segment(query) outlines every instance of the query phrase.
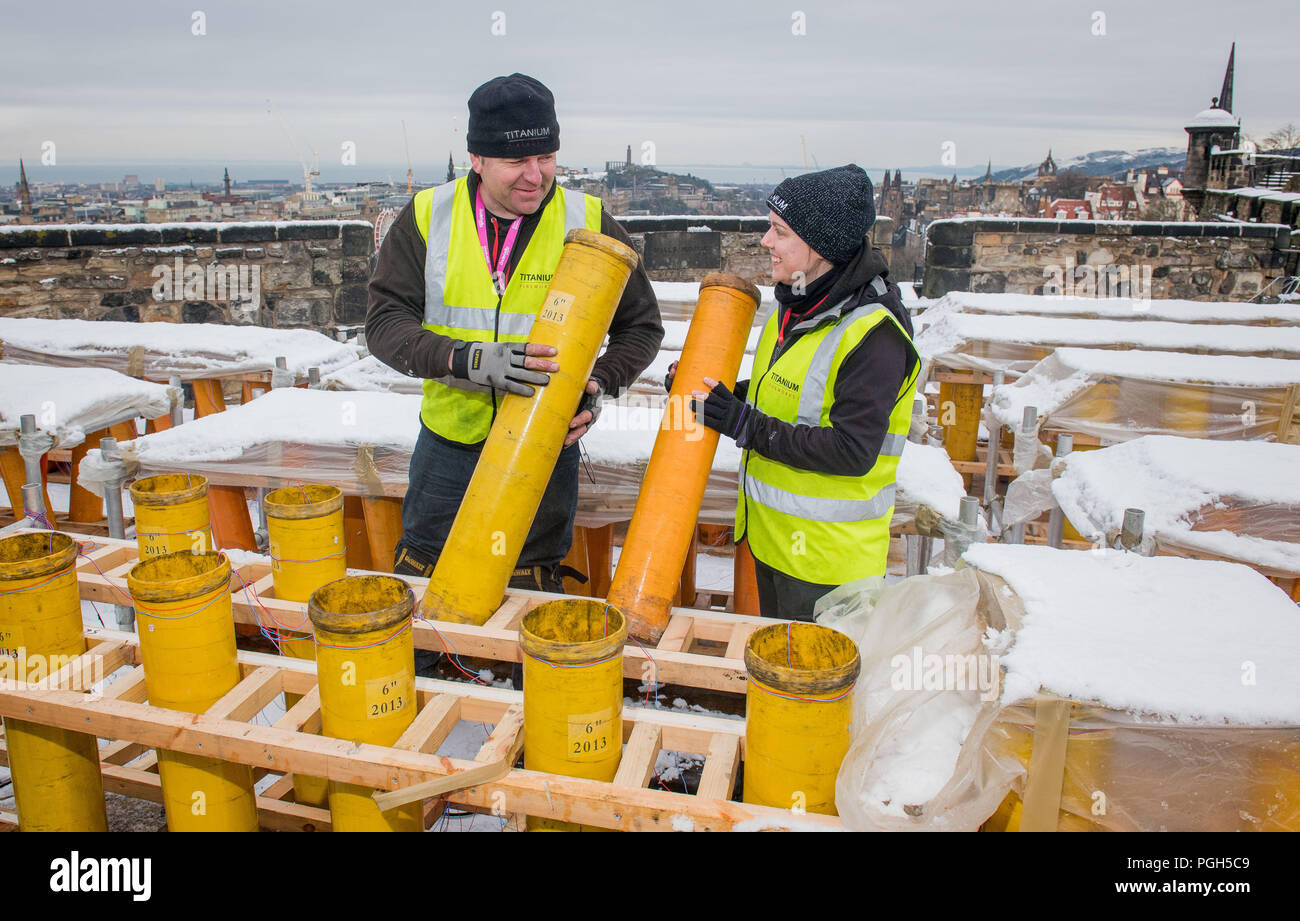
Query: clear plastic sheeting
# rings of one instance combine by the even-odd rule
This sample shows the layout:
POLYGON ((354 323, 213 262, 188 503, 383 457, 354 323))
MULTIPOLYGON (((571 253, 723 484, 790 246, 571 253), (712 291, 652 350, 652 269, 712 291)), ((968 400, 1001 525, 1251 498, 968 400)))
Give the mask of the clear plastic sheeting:
POLYGON ((0 361, 0 446, 18 444, 21 415, 34 415, 37 429, 52 437, 51 448, 70 448, 82 443, 88 433, 139 417, 148 419, 167 415, 180 398, 179 390, 167 386, 134 379, 115 371, 98 368, 57 368, 0 361))
POLYGON ((996 422, 1018 427, 1025 406, 1036 406, 1042 428, 1092 436, 1108 443, 1117 443, 1148 434, 1174 435, 1225 440, 1278 438, 1285 409, 1300 381, 1300 361, 1236 356, 1210 356, 1140 351, 1110 352, 1102 350, 1062 349, 1041 361, 1015 382, 994 389, 989 406, 996 422))
POLYGON ((1284 304, 1261 304, 1237 301, 1223 302, 1208 302, 1171 299, 1037 295, 1016 293, 980 293, 959 291, 946 294, 931 306, 924 316, 931 322, 948 313, 1015 315, 1132 321, 1169 321, 1181 323, 1208 323, 1259 326, 1300 326, 1300 306, 1284 304))
POLYGON ((1297 678, 1282 665, 1300 641, 1300 629, 1283 593, 1249 570, 1204 562, 1146 558, 1109 551, 1090 554, 1041 548, 988 548, 975 555, 1004 574, 971 566, 946 575, 913 577, 887 588, 872 579, 842 587, 818 605, 818 622, 842 631, 856 641, 864 662, 855 693, 851 743, 837 781, 836 807, 847 828, 859 831, 1017 829, 1185 831, 1300 830, 1300 705, 1293 701, 1297 678), (1208 635, 1223 616, 1217 608, 1188 608, 1186 596, 1200 593, 1208 606, 1229 593, 1250 605, 1248 631, 1208 635), (1222 689, 1239 680, 1243 652, 1279 674, 1257 688, 1222 689), (1047 748, 1060 744, 1065 766, 1054 775, 1040 763, 1029 769, 1035 743, 1047 748), (1157 593, 1134 596, 1132 583, 1148 583, 1157 593), (1205 701, 1222 701, 1217 718, 1201 708, 1205 701), (1174 622, 1186 623, 1187 635, 1165 629, 1174 622))
POLYGON ((1010 482, 1007 488, 1002 515, 1002 527, 1007 528, 1037 520, 1043 513, 1049 511, 1055 503, 1051 489, 1053 473, 1049 468, 1042 468, 1023 473, 1010 482))
POLYGON ((1112 447, 1070 455, 1053 465, 1061 472, 1050 488, 1068 519, 1081 533, 1110 532, 1121 527, 1126 508, 1141 508, 1145 513, 1144 538, 1158 549, 1178 555, 1237 561, 1276 576, 1300 576, 1300 446, 1261 442, 1222 442, 1164 436, 1147 436, 1112 447))
MULTIPOLYGON (((403 496, 406 492, 410 459, 419 430, 420 396, 358 391, 305 390, 293 388, 273 391, 249 403, 123 444, 120 451, 131 475, 145 476, 165 472, 200 472, 215 484, 278 488, 304 481, 336 486, 348 495, 403 496)), ((593 526, 630 520, 663 416, 663 407, 618 401, 606 404, 596 425, 581 439, 582 461, 579 472, 578 524, 593 526)), ((908 443, 899 467, 894 522, 896 528, 913 521, 921 505, 933 508, 940 516, 956 519, 963 490, 961 480, 940 449, 908 443)), ((720 438, 699 514, 703 523, 733 524, 738 489, 741 452, 730 438, 720 438)), ((83 464, 81 478, 95 492, 107 474, 95 449, 83 464)), ((689 417, 701 437, 705 429, 689 417)))
POLYGON ((1222 324, 1197 324, 1151 321, 1094 320, 1030 316, 997 316, 948 313, 916 335, 916 347, 928 364, 947 368, 1007 372, 1010 378, 1021 375, 1058 348, 1073 347, 1115 350, 1140 350, 1300 359, 1300 327, 1257 327, 1222 324))
POLYGON ((322 376, 358 360, 358 350, 309 329, 269 329, 264 327, 185 323, 143 323, 70 319, 0 318, 0 354, 4 361, 64 367, 90 367, 111 369, 128 375, 166 381, 175 373, 188 380, 273 371, 277 357, 283 357, 299 383, 307 379, 309 367, 318 367, 322 376))
POLYGON ((850 746, 840 770, 836 790, 837 810, 847 828, 857 831, 975 831, 994 812, 1025 768, 1011 754, 985 742, 999 713, 996 663, 985 648, 984 638, 988 625, 980 609, 981 591, 977 573, 969 569, 938 576, 915 576, 886 589, 872 579, 840 587, 819 604, 818 622, 846 633, 857 643, 863 664, 854 695, 850 746), (944 670, 950 662, 949 676, 955 680, 960 672, 962 688, 945 688, 944 670))

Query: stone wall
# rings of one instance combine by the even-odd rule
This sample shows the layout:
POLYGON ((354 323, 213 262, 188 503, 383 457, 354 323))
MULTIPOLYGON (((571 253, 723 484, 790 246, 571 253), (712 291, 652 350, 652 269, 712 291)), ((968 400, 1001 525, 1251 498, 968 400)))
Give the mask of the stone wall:
POLYGON ((364 324, 370 262, 374 247, 373 227, 364 221, 304 221, 152 224, 43 224, 0 228, 0 316, 223 323, 275 327, 311 327, 331 334, 338 326, 353 327, 364 324))
MULTIPOLYGON (((692 216, 688 217, 619 217, 618 222, 628 232, 645 263, 649 277, 658 281, 699 282, 709 273, 724 272, 738 275, 760 285, 772 285, 770 256, 760 242, 769 225, 766 217, 729 217, 692 216)), ((872 229, 872 244, 883 251, 887 261, 892 253, 893 220, 886 217, 878 217, 872 229)))
POLYGON ((1287 270, 1291 231, 1283 225, 1218 222, 1180 222, 1061 221, 1046 219, 988 218, 956 218, 932 222, 927 229, 926 269, 921 296, 935 298, 951 291, 1003 292, 1032 294, 1057 293, 1043 288, 1062 276, 1075 283, 1108 276, 1140 278, 1150 269, 1150 296, 1158 299, 1221 300, 1248 300, 1287 270))

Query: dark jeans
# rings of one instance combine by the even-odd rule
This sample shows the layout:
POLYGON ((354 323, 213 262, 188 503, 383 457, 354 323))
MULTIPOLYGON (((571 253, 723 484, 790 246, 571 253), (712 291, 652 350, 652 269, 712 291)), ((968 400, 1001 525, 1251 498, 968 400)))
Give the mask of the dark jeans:
MULTIPOLYGON (((464 445, 446 440, 431 431, 422 424, 409 467, 408 487, 402 506, 403 535, 396 548, 396 560, 403 560, 403 550, 414 568, 403 566, 403 570, 415 573, 431 568, 442 551, 482 450, 482 445, 464 445)), ((516 567, 554 567, 565 557, 571 545, 578 490, 579 446, 575 443, 561 451, 528 533, 516 567)))
POLYGON ((755 557, 755 564, 757 587, 759 597, 760 613, 763 617, 812 622, 814 605, 823 596, 839 586, 806 582, 790 576, 771 567, 755 557))

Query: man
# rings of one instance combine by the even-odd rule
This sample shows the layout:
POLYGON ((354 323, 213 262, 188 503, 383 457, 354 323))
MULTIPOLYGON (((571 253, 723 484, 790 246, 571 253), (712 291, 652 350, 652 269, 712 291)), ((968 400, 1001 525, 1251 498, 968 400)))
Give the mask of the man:
POLYGON ((734 440, 744 450, 736 519, 736 540, 747 539, 755 561, 761 615, 811 622, 817 599, 841 584, 885 572, 897 469, 909 428, 919 357, 912 341, 912 325, 896 285, 887 281, 888 263, 867 237, 875 216, 871 183, 862 169, 852 164, 784 180, 767 200, 771 226, 761 242, 770 251, 778 308, 766 323, 757 346, 752 379, 738 383, 734 393, 708 377, 703 381, 713 392, 695 391, 693 404, 702 422, 734 440))
MULTIPOLYGON (((524 345, 557 265, 567 231, 582 226, 632 245, 627 233, 605 212, 599 199, 558 187, 554 180, 560 135, 551 92, 539 81, 518 73, 482 84, 470 97, 467 142, 473 172, 463 179, 419 192, 398 216, 384 240, 370 283, 366 331, 369 350, 396 371, 424 379, 420 431, 410 464, 408 488, 402 510, 403 534, 395 553, 394 572, 429 576, 442 550, 491 425, 506 391, 530 397, 559 367, 553 346, 524 345)), ((511 586, 562 592, 561 561, 569 550, 578 491, 579 439, 596 420, 601 397, 617 397, 652 360, 664 335, 659 310, 645 269, 639 265, 630 278, 611 322, 607 350, 599 357, 523 547, 511 586)))

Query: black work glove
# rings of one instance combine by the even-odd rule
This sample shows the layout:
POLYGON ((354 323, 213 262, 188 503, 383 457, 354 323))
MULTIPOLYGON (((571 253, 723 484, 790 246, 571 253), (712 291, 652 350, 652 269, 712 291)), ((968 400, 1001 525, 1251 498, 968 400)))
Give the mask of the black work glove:
POLYGON ((532 385, 543 386, 549 382, 549 373, 524 368, 527 343, 497 342, 458 342, 453 350, 451 362, 451 373, 453 377, 525 396, 531 396, 536 392, 532 385))
POLYGON ((736 440, 738 446, 745 447, 751 434, 763 415, 751 405, 735 396, 726 386, 719 381, 702 404, 696 397, 691 400, 691 408, 700 422, 708 427, 736 440))

